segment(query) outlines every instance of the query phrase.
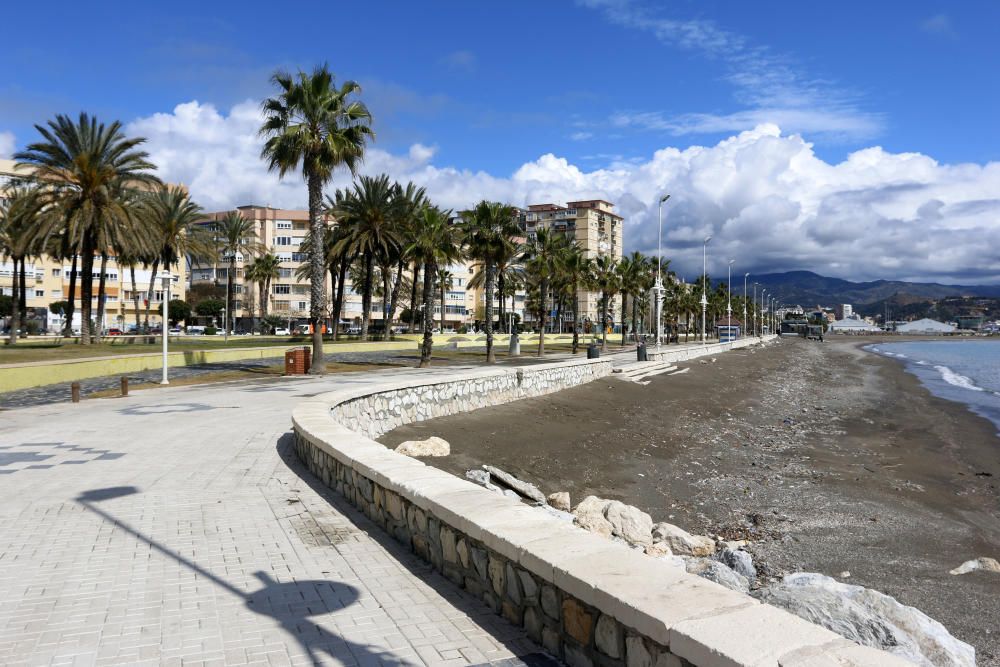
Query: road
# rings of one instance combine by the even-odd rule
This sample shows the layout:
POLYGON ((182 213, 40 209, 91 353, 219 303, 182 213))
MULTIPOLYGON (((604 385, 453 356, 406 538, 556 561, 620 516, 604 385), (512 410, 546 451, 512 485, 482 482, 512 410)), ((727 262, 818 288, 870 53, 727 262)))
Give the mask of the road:
MULTIPOLYGON (((547 661, 524 635, 425 565, 311 477, 291 454, 290 411, 296 402, 344 383, 363 383, 372 377, 372 371, 319 378, 280 378, 220 385, 173 387, 133 393, 130 397, 44 405, 0 412, 0 654, 0 664, 398 665, 543 664, 547 661)), ((377 373, 428 375, 436 370, 388 369, 377 373)))

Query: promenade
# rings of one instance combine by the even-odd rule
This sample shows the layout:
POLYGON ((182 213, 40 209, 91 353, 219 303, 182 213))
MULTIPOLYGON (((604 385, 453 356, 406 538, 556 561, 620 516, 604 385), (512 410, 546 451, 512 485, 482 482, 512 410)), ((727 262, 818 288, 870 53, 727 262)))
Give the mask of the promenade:
MULTIPOLYGON (((521 632, 439 576, 333 494, 313 482, 291 453, 289 418, 293 405, 309 396, 372 377, 370 372, 315 378, 288 378, 249 383, 168 388, 135 393, 128 397, 0 411, 0 652, 1 665, 75 664, 254 665, 392 665, 543 664, 547 661, 521 632)), ((455 365, 435 370, 390 369, 378 374, 455 373, 455 365)))

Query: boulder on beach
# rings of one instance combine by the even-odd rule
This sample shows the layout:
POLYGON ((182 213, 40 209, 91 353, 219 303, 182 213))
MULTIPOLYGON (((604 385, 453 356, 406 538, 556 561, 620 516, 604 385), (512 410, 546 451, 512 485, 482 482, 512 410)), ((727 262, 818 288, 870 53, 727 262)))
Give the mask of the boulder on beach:
POLYGON ((433 436, 424 440, 414 440, 401 443, 395 450, 398 453, 413 457, 435 457, 448 456, 450 453, 450 444, 445 440, 439 437, 433 436))
POLYGON ((757 571, 753 563, 752 556, 746 551, 739 549, 732 549, 727 547, 714 556, 715 559, 752 582, 756 581, 757 575, 757 571))
POLYGON ((607 537, 615 536, 631 544, 643 546, 652 544, 652 519, 648 514, 635 507, 616 501, 604 499, 594 496, 587 496, 574 511, 577 525, 585 529, 607 537))
POLYGON ((547 500, 549 505, 563 512, 569 512, 571 508, 570 496, 568 492, 558 492, 548 495, 547 500))
POLYGON ((665 522, 661 522, 654 525, 651 532, 653 543, 664 542, 674 554, 703 557, 713 554, 715 550, 715 544, 709 537, 692 535, 675 525, 665 522))
POLYGON ((762 601, 777 606, 863 645, 886 650, 902 658, 926 667, 975 667, 975 648, 952 636, 943 625, 915 608, 904 605, 889 596, 871 589, 839 582, 825 575, 813 573, 794 573, 784 577, 782 581, 761 590, 757 595, 762 601))
POLYGON ((747 578, 731 569, 722 563, 709 558, 689 558, 685 560, 687 573, 695 574, 738 592, 749 593, 750 583, 747 578))
POLYGON ((516 492, 520 495, 533 501, 542 504, 546 504, 546 497, 535 485, 525 482, 506 472, 493 466, 488 465, 484 465, 483 468, 491 477, 491 481, 516 492))
POLYGON ((987 557, 981 557, 976 559, 970 560, 963 563, 957 568, 950 570, 950 574, 955 575, 960 575, 969 573, 978 570, 996 573, 1000 573, 1000 562, 993 558, 987 557))

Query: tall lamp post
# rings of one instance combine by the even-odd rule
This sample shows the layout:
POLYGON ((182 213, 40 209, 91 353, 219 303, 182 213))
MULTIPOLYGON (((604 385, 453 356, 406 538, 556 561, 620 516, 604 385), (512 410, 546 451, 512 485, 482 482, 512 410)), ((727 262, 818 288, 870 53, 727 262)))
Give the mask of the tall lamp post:
POLYGON ((747 282, 750 274, 746 273, 744 277, 744 285, 743 314, 741 332, 745 334, 745 330, 747 326, 747 282))
POLYGON ((761 295, 761 302, 760 304, 761 314, 760 331, 762 337, 763 335, 766 321, 764 316, 765 310, 765 298, 767 293, 767 289, 763 289, 761 295))
POLYGON ((662 259, 662 205, 670 198, 670 194, 663 194, 658 201, 658 239, 657 262, 657 273, 654 288, 656 327, 656 347, 658 351, 661 346, 662 332, 662 307, 664 290, 661 273, 662 259))
POLYGON ((169 308, 171 277, 169 273, 161 274, 162 288, 162 294, 163 316, 161 324, 162 338, 162 374, 161 385, 168 385, 168 362, 169 308))
POLYGON ((707 244, 711 241, 712 237, 711 235, 704 239, 703 246, 703 272, 702 276, 703 288, 703 292, 701 300, 702 310, 702 345, 707 344, 706 331, 706 320, 708 300, 707 299, 707 244))
POLYGON ((759 283, 755 282, 753 285, 753 300, 751 308, 751 312, 753 320, 753 326, 752 331, 754 336, 757 336, 757 321, 758 317, 757 310, 757 287, 759 283))
POLYGON ((727 291, 727 325, 731 327, 731 315, 732 311, 731 304, 731 290, 732 292, 731 283, 732 267, 735 261, 734 259, 729 261, 728 266, 727 291))

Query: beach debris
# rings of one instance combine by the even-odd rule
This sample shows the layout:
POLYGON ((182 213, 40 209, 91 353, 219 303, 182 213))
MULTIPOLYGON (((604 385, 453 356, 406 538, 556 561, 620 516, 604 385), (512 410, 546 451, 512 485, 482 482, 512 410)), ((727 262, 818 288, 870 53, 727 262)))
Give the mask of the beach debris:
POLYGON ((549 495, 547 498, 548 505, 565 512, 570 512, 571 508, 570 496, 568 492, 556 492, 549 495))
POLYGON ((505 492, 500 487, 492 483, 490 474, 483 470, 473 469, 465 472, 465 477, 469 480, 489 490, 502 495, 505 492))
POLYGON ((673 555, 669 547, 663 542, 648 544, 644 549, 645 554, 656 558, 660 558, 673 555))
POLYGON ((748 552, 740 549, 732 549, 727 547, 714 556, 714 559, 725 565, 751 582, 755 581, 757 577, 757 571, 754 565, 752 557, 748 552))
POLYGON ((874 590, 840 582, 820 573, 799 573, 788 574, 779 582, 760 590, 756 595, 764 602, 784 609, 863 645, 885 650, 924 667, 975 667, 975 648, 951 635, 944 626, 917 609, 902 604, 893 598, 874 590))
POLYGON ((413 457, 440 457, 450 455, 450 444, 445 440, 437 436, 433 436, 424 440, 414 440, 401 443, 395 450, 398 453, 413 457))
POLYGON ((652 540, 654 544, 661 542, 671 549, 673 553, 681 555, 698 556, 709 556, 715 552, 715 544, 710 538, 702 536, 694 536, 677 526, 666 522, 661 522, 652 527, 652 540))
POLYGON ((615 536, 630 544, 644 546, 651 544, 653 526, 651 517, 637 508, 617 501, 604 499, 594 496, 587 496, 574 510, 576 524, 585 529, 608 538, 615 536))
POLYGON ((980 570, 989 572, 1000 573, 1000 562, 993 558, 987 557, 982 557, 975 559, 966 561, 956 568, 949 571, 951 575, 961 575, 980 570))
POLYGON ((491 481, 508 488, 529 499, 540 504, 546 504, 546 497, 535 485, 525 482, 502 470, 493 466, 487 465, 483 465, 483 469, 491 475, 491 481))
POLYGON ((719 562, 708 558, 689 558, 685 560, 687 572, 702 577, 738 592, 749 593, 751 584, 747 578, 719 562))
POLYGON ((850 578, 851 574, 850 571, 844 571, 841 572, 839 576, 842 578, 850 578))

